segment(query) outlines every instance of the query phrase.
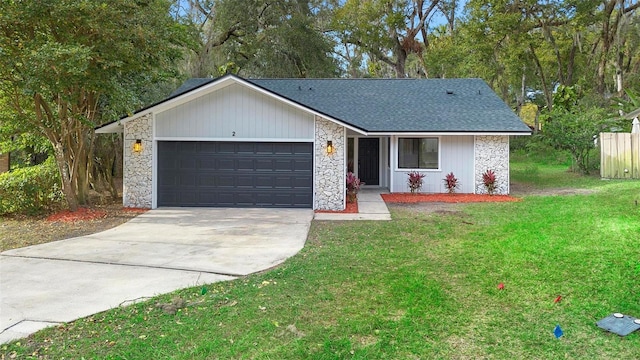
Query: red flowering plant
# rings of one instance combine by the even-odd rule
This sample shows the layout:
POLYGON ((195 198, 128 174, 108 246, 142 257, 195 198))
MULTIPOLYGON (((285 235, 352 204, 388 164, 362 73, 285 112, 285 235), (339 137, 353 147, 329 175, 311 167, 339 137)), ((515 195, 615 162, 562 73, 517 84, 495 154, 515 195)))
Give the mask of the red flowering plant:
POLYGON ((415 193, 419 191, 423 184, 423 180, 426 175, 418 172, 416 171, 412 171, 407 174, 408 176, 408 185, 410 189, 411 193, 415 193))
POLYGON ((348 172, 346 176, 346 182, 347 198, 348 202, 355 202, 357 197, 357 194, 359 190, 361 184, 360 179, 355 176, 352 172, 348 172))
POLYGON ((455 193, 456 190, 459 186, 459 181, 452 172, 448 174, 447 174, 445 178, 443 179, 448 193, 453 194, 451 193, 455 193))
POLYGON ((493 195, 497 186, 496 181, 496 177, 495 173, 491 170, 487 170, 482 174, 483 180, 483 184, 485 187, 489 195, 493 195))

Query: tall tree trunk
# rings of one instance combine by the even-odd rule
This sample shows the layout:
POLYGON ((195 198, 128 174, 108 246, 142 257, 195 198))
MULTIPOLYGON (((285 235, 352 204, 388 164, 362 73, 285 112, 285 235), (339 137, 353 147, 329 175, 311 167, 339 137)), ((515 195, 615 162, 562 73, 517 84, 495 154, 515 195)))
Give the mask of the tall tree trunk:
POLYGON ((623 95, 624 89, 623 77, 624 57, 624 53, 621 51, 619 51, 616 58, 615 67, 616 72, 615 75, 616 90, 618 95, 619 96, 623 95))
MULTIPOLYGON (((602 48, 600 54, 597 68, 596 87, 597 93, 604 97, 606 90, 606 83, 605 79, 606 75, 606 69, 608 62, 608 57, 615 34, 615 30, 611 25, 611 16, 619 0, 610 0, 605 2, 603 10, 603 20, 601 34, 601 43, 602 48)), ((622 6, 624 9, 624 1, 622 6)))
POLYGON ((558 64, 557 72, 558 80, 561 84, 566 85, 566 82, 563 70, 563 61, 561 53, 551 30, 547 24, 543 23, 541 24, 546 40, 552 45, 558 64))
POLYGON ((552 94, 547 83, 547 80, 545 75, 544 70, 535 52, 535 50, 532 44, 529 44, 529 49, 537 68, 542 84, 545 100, 548 110, 552 112, 553 105, 552 94))
POLYGON ((54 156, 60 172, 62 189, 66 201, 70 211, 76 211, 78 207, 78 203, 76 195, 75 185, 71 175, 69 163, 62 144, 60 142, 53 144, 54 152, 54 156))
POLYGON ((520 93, 517 99, 517 104, 516 111, 519 116, 521 115, 521 111, 525 101, 526 93, 526 65, 524 65, 522 71, 521 86, 520 93))
POLYGON ((399 78, 405 78, 406 76, 405 65, 406 65, 407 55, 406 51, 404 49, 400 48, 397 52, 397 57, 395 65, 396 77, 399 78))
POLYGON ((575 67, 575 59, 579 43, 578 34, 574 35, 574 39, 569 55, 567 63, 567 68, 566 83, 565 85, 569 86, 573 85, 573 78, 575 67))

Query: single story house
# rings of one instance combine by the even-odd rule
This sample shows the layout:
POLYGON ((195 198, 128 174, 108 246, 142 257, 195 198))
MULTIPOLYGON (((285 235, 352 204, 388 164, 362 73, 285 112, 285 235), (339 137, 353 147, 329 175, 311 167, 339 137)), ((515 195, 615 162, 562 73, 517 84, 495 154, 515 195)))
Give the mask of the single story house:
POLYGON ((345 178, 348 171, 354 172, 366 186, 387 188, 391 192, 409 192, 407 172, 418 171, 426 174, 421 192, 436 193, 445 191, 443 179, 451 171, 460 180, 460 193, 483 193, 482 173, 490 169, 498 175, 496 194, 509 194, 509 135, 530 135, 530 130, 482 79, 245 79, 232 74, 215 79, 190 79, 168 98, 122 119, 96 128, 97 133, 124 132, 124 170, 123 201, 125 206, 152 208, 164 206, 241 207, 297 207, 341 211, 346 205, 345 178))

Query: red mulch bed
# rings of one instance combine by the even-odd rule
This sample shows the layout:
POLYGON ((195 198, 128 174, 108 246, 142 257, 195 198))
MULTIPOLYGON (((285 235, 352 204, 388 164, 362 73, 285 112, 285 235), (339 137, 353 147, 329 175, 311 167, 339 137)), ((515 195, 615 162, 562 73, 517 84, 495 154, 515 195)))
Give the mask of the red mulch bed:
POLYGON ((66 210, 58 212, 47 217, 46 220, 50 222, 72 222, 88 220, 93 220, 107 217, 107 212, 103 210, 81 207, 74 211, 66 210))
POLYGON ((317 210, 314 212, 319 213, 358 213, 358 205, 357 201, 355 202, 347 202, 346 209, 341 211, 327 210, 317 210))
POLYGON ((450 194, 446 193, 422 194, 400 193, 393 193, 389 194, 380 194, 385 202, 402 203, 434 202, 457 203, 486 202, 513 202, 520 201, 521 199, 506 195, 491 195, 469 194, 450 194))

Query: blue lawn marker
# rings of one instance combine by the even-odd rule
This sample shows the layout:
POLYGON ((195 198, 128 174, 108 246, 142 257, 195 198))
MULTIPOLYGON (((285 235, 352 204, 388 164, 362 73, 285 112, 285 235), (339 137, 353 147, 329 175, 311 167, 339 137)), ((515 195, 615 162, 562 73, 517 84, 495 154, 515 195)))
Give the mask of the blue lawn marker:
POLYGON ((554 330, 554 334, 556 338, 560 338, 564 334, 562 329, 561 329, 560 325, 556 325, 555 329, 554 330))

